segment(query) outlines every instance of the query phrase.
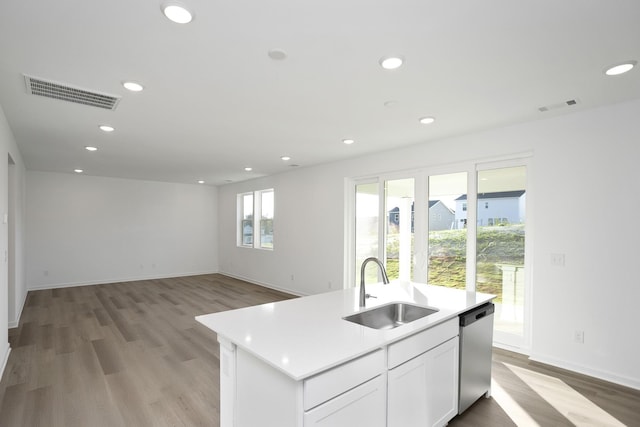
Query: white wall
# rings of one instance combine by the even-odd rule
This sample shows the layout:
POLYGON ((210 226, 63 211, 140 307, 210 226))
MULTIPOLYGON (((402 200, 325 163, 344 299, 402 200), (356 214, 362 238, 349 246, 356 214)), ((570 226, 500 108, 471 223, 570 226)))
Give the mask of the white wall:
POLYGON ((27 292, 25 277, 25 261, 23 245, 24 237, 24 220, 25 168, 14 138, 5 117, 4 112, 0 105, 0 256, 0 375, 3 370, 10 350, 8 340, 8 328, 17 325, 22 307, 26 298, 27 292), (5 213, 7 214, 7 223, 3 222, 5 213), (13 163, 9 166, 9 157, 13 163), (11 269, 11 277, 8 276, 11 269))
POLYGON ((639 257, 640 228, 636 226, 634 217, 621 217, 615 227, 608 226, 611 211, 640 212, 640 180, 636 171, 640 153, 640 100, 629 103, 476 133, 322 166, 303 168, 283 174, 225 186, 219 188, 219 262, 221 272, 300 294, 312 294, 342 287, 345 213, 345 178, 467 161, 507 156, 513 153, 531 152, 529 198, 531 204, 533 231, 527 238, 533 240, 533 320, 531 356, 535 359, 635 387, 640 389, 640 350, 635 329, 640 292, 634 268, 639 257), (236 248, 236 193, 272 187, 276 193, 275 248, 273 252, 236 248), (551 266, 551 253, 565 253, 566 267, 551 266), (575 329, 584 330, 584 345, 573 342, 575 329))
POLYGON ((225 206, 219 206, 219 258, 220 270, 230 275, 302 295, 312 294, 342 288, 343 240, 343 217, 342 202, 344 181, 341 173, 331 173, 331 165, 320 169, 303 169, 296 173, 275 175, 261 180, 245 182, 232 186, 219 187, 220 201, 224 200, 225 206), (267 188, 275 188, 275 200, 274 251, 241 248, 236 246, 236 193, 267 188))
POLYGON ((27 282, 30 289, 124 281, 148 278, 179 276, 217 272, 217 188, 208 186, 178 184, 29 171, 27 175, 27 237, 26 241, 27 261, 27 282))

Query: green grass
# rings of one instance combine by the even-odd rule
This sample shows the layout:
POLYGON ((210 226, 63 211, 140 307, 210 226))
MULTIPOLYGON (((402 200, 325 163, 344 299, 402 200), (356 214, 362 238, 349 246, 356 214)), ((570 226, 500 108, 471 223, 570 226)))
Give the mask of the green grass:
MULTIPOLYGON (((503 264, 524 265, 524 244, 525 240, 524 225, 509 225, 507 226, 479 227, 477 235, 477 274, 476 279, 477 291, 500 295, 502 287, 502 273, 496 264, 503 264)), ((467 230, 445 230, 430 232, 430 243, 429 272, 428 283, 454 288, 464 289, 466 281, 466 246, 467 230)), ((396 239, 390 238, 387 247, 387 270, 390 278, 398 278, 398 252, 396 239)), ((496 302, 500 302, 499 296, 496 302)))

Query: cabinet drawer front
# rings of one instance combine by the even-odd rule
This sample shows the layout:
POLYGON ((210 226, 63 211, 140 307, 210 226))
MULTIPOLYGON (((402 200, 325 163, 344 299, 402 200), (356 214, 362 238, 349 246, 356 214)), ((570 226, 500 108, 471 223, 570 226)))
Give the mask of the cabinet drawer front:
POLYGON ((304 410, 306 411, 377 376, 385 370, 384 357, 384 351, 380 349, 354 360, 319 374, 304 381, 304 410))
POLYGON ((459 334, 459 323, 458 316, 443 323, 421 332, 415 334, 396 343, 390 345, 388 351, 388 368, 392 368, 401 364, 427 351, 452 338, 459 334))
POLYGON ((385 427, 386 421, 385 383, 381 375, 309 411, 304 413, 304 427, 358 427, 362 426, 371 427, 385 427))

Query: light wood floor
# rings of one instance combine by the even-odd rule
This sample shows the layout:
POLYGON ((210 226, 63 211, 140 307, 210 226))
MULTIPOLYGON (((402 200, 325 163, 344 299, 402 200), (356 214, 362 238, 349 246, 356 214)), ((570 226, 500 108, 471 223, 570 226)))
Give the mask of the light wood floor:
MULTIPOLYGON (((29 292, 19 327, 8 332, 12 351, 0 385, 0 426, 92 426, 218 426, 219 378, 218 348, 215 334, 194 321, 196 315, 286 299, 292 296, 219 275, 205 275, 182 278, 144 281, 29 292)), ((522 356, 495 349, 493 368, 494 385, 491 398, 481 400, 448 425, 455 427, 546 426, 640 426, 640 392, 528 361, 522 356)))

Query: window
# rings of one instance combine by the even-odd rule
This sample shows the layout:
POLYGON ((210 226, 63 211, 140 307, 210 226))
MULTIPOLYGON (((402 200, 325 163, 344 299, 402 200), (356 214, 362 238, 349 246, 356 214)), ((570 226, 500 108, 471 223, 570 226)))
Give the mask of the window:
MULTIPOLYGON (((354 277, 358 280, 362 261, 369 256, 376 256, 383 261, 390 279, 410 280, 469 291, 476 291, 495 294, 496 314, 494 322, 494 342, 516 348, 527 348, 530 341, 530 292, 527 254, 531 252, 530 241, 526 239, 527 157, 482 163, 473 163, 363 178, 355 182, 354 198, 349 202, 350 218, 355 218, 355 234, 350 227, 346 233, 349 245, 345 281, 350 287, 354 277)), ((372 268, 365 272, 367 281, 381 280, 376 269, 372 268)))
POLYGON ((440 174, 428 176, 429 211, 439 209, 438 220, 429 220, 427 241, 428 239, 427 283, 465 290, 466 284, 467 242, 466 217, 467 171, 458 173, 440 174))
POLYGON ((253 200, 253 193, 238 194, 238 198, 240 205, 241 220, 240 223, 240 245, 251 247, 253 246, 253 211, 254 207, 253 200))
POLYGON ((237 194, 238 208, 238 246, 252 248, 273 249, 274 245, 274 189, 268 189, 259 191, 237 194))
POLYGON ((400 279, 409 281, 412 275, 413 265, 413 222, 412 213, 414 206, 414 178, 402 178, 402 179, 385 180, 385 207, 388 212, 393 212, 393 220, 388 221, 385 228, 384 239, 385 253, 383 257, 389 280, 400 279))
POLYGON ((273 227, 274 205, 274 194, 273 190, 265 190, 260 192, 261 200, 260 234, 260 248, 273 249, 273 227))

